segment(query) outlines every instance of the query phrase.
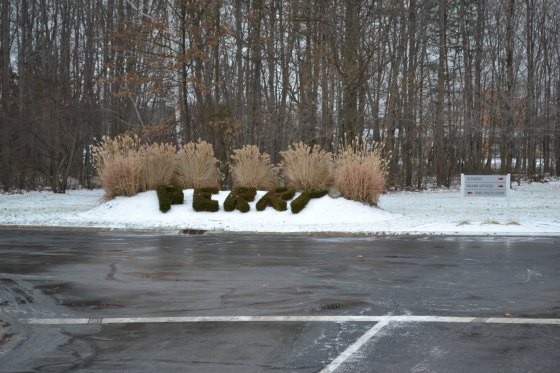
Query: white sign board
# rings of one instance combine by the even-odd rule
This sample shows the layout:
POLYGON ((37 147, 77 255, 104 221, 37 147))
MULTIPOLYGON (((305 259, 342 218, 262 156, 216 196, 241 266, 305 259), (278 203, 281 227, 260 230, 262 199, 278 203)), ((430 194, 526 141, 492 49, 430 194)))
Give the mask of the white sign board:
POLYGON ((508 197, 508 192, 510 188, 510 175, 467 175, 461 174, 461 189, 463 197, 508 197))

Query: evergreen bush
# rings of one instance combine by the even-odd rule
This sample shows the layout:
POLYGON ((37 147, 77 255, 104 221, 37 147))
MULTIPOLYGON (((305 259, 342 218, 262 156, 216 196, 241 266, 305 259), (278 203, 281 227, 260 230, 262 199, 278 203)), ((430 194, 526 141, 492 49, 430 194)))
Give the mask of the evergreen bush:
POLYGON ((171 209, 171 201, 169 195, 167 191, 167 187, 163 186, 161 186, 156 188, 156 191, 158 199, 159 204, 159 208, 161 212, 165 213, 171 209))
POLYGON ((315 190, 309 189, 311 190, 306 190, 299 195, 296 199, 292 201, 290 205, 292 213, 296 214, 303 210, 307 205, 312 198, 320 198, 328 194, 328 190, 315 190))
POLYGON ((271 207, 278 211, 287 211, 287 201, 292 199, 296 193, 295 189, 291 189, 284 187, 267 192, 257 203, 256 206, 257 211, 262 211, 266 209, 266 207, 271 207))
POLYGON ((278 189, 277 189, 276 193, 278 193, 279 194, 281 199, 287 201, 293 199, 296 193, 296 190, 292 188, 283 187, 278 189))
POLYGON ((171 186, 158 186, 156 190, 158 198, 160 211, 165 212, 170 211, 171 205, 184 204, 184 196, 183 191, 179 188, 171 186))
POLYGON ((312 198, 316 199, 321 198, 328 194, 328 190, 310 190, 306 191, 309 193, 310 198, 312 198))
POLYGON ((173 205, 184 204, 184 194, 182 189, 181 188, 172 186, 167 188, 168 194, 170 198, 172 206, 173 205))
POLYGON ((256 195, 256 188, 239 187, 233 189, 228 196, 224 202, 224 210, 230 212, 236 209, 244 213, 250 210, 249 202, 253 201, 256 195))
POLYGON ((194 189, 193 194, 193 201, 192 205, 194 210, 198 212, 215 212, 219 211, 219 202, 211 199, 213 194, 218 194, 219 192, 218 187, 208 187, 206 188, 200 188, 194 189))

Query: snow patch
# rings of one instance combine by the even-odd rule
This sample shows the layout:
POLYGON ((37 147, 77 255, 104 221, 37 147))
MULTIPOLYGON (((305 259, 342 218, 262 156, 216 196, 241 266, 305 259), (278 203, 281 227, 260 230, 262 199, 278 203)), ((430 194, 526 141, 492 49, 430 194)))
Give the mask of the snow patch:
POLYGON ((168 230, 193 229, 230 232, 298 233, 334 232, 339 233, 378 234, 495 235, 540 236, 560 236, 560 181, 555 182, 514 185, 509 207, 505 198, 475 198, 463 200, 458 189, 417 192, 396 192, 380 196, 379 208, 340 198, 323 197, 311 200, 305 209, 298 214, 294 214, 289 211, 279 212, 269 207, 263 212, 256 211, 256 203, 266 192, 259 191, 254 202, 250 203, 251 211, 247 213, 223 211, 223 203, 229 192, 225 191, 211 197, 219 202, 221 210, 215 213, 195 212, 192 208, 192 190, 185 190, 185 204, 173 206, 166 214, 160 212, 156 193, 152 191, 141 193, 133 197, 120 197, 103 202, 103 190, 75 190, 62 195, 48 192, 33 192, 21 194, 0 194, 0 225, 80 227, 168 230))

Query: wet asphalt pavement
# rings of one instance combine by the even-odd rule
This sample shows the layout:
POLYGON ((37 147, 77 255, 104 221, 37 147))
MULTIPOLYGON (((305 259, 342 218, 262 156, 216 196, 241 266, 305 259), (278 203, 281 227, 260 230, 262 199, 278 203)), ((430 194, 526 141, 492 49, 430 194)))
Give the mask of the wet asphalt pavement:
MULTIPOLYGON (((560 238, 341 238, 329 237, 144 234, 17 230, 0 230, 0 372, 320 372, 375 325, 376 321, 322 321, 314 316, 357 316, 414 315, 486 318, 560 319, 560 238), (191 316, 311 316, 310 321, 284 322, 153 322, 100 324, 99 320, 117 318, 186 317, 191 316), (88 319, 90 324, 43 325, 29 324, 29 319, 54 319, 88 319)), ((478 322, 390 322, 337 367, 337 372, 560 372, 560 324, 486 324, 478 322)))

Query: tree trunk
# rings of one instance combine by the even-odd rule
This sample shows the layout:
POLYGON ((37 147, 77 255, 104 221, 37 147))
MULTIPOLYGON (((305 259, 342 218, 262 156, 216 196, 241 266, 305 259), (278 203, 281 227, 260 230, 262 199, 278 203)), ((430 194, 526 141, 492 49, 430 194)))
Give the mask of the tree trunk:
POLYGON ((447 57, 446 39, 447 21, 447 0, 439 0, 439 20, 438 43, 439 56, 438 60, 437 81, 437 91, 436 114, 434 145, 434 160, 436 180, 437 186, 447 185, 446 159, 445 148, 445 118, 444 114, 445 100, 446 61, 447 57))
POLYGON ((342 48, 343 69, 342 82, 343 86, 342 107, 342 135, 352 139, 357 136, 361 136, 359 130, 361 127, 359 119, 358 107, 359 75, 358 51, 359 43, 359 23, 358 16, 360 5, 358 0, 348 0, 345 4, 344 33, 344 42, 342 48))
POLYGON ((526 34, 527 56, 527 83, 525 121, 525 136, 528 165, 527 173, 529 178, 534 177, 535 173, 535 127, 535 75, 534 52, 535 48, 534 31, 534 19, 535 5, 533 0, 526 0, 526 34))
POLYGON ((10 180, 12 172, 10 148, 10 132, 12 125, 9 113, 11 105, 10 82, 10 0, 2 0, 0 7, 0 88, 0 122, 3 122, 0 126, 0 189, 7 190, 11 188, 12 181, 10 180))
POLYGON ((413 144, 417 143, 415 129, 416 125, 415 121, 414 108, 416 104, 416 67, 417 52, 416 29, 416 0, 411 0, 409 4, 408 15, 408 56, 407 61, 408 63, 406 75, 407 87, 407 95, 404 107, 405 132, 403 142, 404 183, 405 186, 412 187, 413 165, 413 144))
POLYGON ((515 0, 508 0, 505 13, 506 17, 506 42, 505 49, 506 59, 505 57, 506 88, 505 97, 502 97, 504 112, 501 129, 501 173, 507 173, 511 172, 511 167, 513 155, 513 149, 514 115, 515 108, 514 97, 515 92, 514 89, 514 62, 513 58, 514 50, 514 22, 515 0))

